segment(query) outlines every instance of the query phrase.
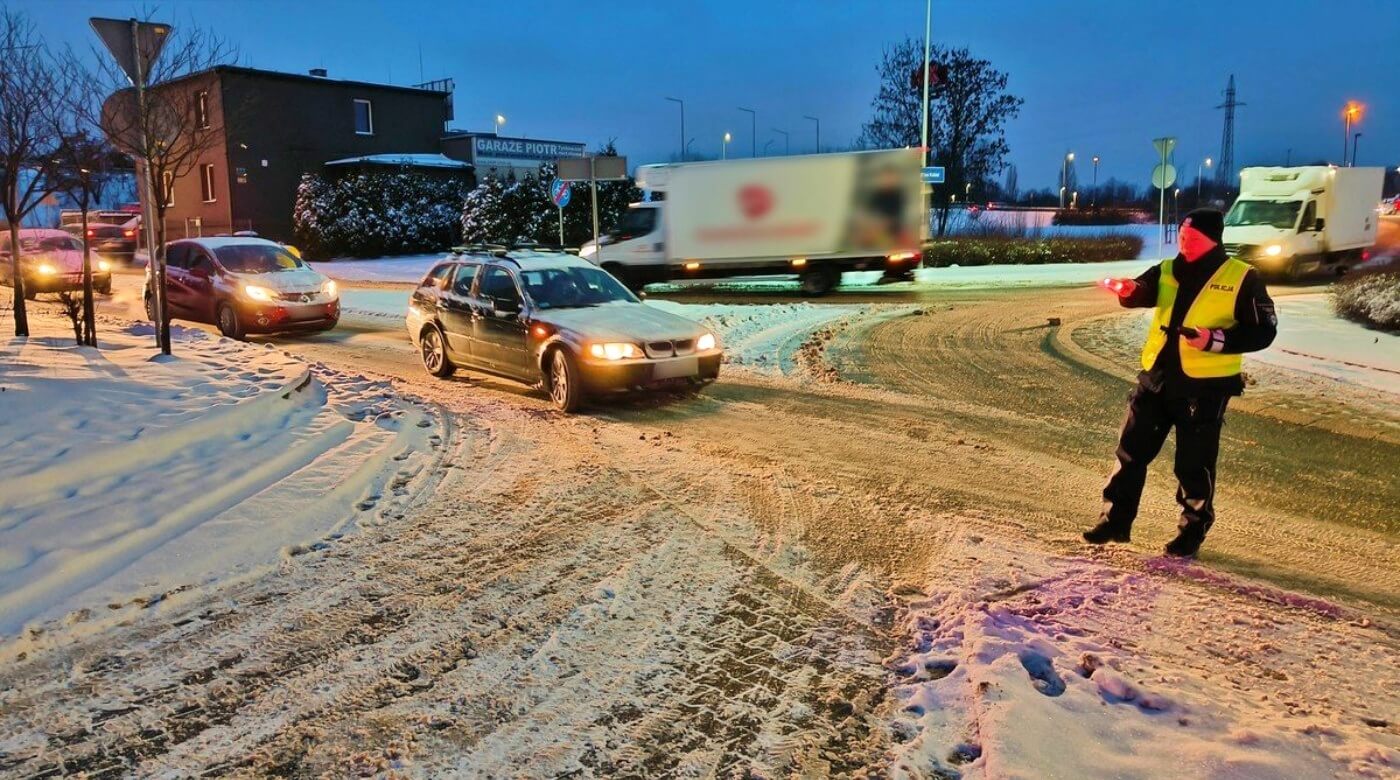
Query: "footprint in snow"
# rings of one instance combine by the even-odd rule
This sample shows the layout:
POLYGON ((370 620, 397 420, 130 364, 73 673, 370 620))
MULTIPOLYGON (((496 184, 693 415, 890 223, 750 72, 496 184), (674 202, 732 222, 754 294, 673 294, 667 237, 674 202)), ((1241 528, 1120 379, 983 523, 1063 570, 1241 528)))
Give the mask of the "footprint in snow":
POLYGON ((1058 696, 1064 693, 1066 686, 1062 679, 1054 669, 1052 661, 1046 656, 1034 651, 1026 650, 1020 654, 1019 659, 1030 677, 1035 688, 1043 694, 1050 697, 1058 696))

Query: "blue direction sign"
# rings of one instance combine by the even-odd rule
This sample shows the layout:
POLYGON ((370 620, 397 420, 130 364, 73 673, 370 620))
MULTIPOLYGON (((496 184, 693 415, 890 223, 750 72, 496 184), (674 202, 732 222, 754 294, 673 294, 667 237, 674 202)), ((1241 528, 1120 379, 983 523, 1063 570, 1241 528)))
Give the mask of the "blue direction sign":
POLYGON ((931 184, 940 184, 945 183, 946 179, 945 174, 945 168, 941 166, 931 166, 922 168, 922 179, 924 183, 931 184))
POLYGON ((568 183, 560 179, 556 178, 551 181, 549 189, 551 198, 557 207, 562 209, 567 206, 571 198, 571 189, 568 183))

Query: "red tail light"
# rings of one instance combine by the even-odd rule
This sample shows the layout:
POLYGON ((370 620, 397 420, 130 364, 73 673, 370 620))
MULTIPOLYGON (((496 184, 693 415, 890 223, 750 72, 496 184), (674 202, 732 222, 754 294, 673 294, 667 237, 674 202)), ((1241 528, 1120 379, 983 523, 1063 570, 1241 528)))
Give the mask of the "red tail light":
POLYGON ((123 231, 123 236, 129 238, 134 236, 134 231, 129 229, 123 231))
POLYGON ((91 238, 96 236, 96 234, 94 229, 88 229, 86 233, 87 237, 91 238))

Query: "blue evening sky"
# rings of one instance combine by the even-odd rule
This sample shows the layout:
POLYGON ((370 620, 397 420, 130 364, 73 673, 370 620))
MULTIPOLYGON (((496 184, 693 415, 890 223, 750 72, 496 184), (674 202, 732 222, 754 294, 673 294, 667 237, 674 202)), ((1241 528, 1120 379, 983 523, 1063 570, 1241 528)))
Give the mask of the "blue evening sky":
MULTIPOLYGON (((792 152, 811 150, 814 126, 803 114, 820 117, 823 145, 850 143, 869 114, 881 46, 909 35, 922 38, 923 0, 646 2, 515 0, 465 2, 338 0, 169 0, 160 4, 114 0, 10 0, 10 7, 29 12, 51 43, 86 46, 93 40, 86 17, 139 15, 217 29, 240 48, 240 65, 298 72, 325 66, 332 77, 410 84, 427 77, 456 79, 456 128, 489 129, 496 112, 508 117, 505 134, 600 144, 612 137, 634 163, 661 161, 678 152, 678 108, 667 96, 685 99, 686 131, 698 153, 718 155, 723 132, 732 131, 731 157, 750 153, 750 120, 736 106, 758 110, 758 147, 781 153, 784 141, 772 128, 790 131, 792 152)), ((1102 156, 1100 175, 1145 182, 1155 158, 1149 139, 1163 134, 1179 137, 1177 164, 1189 180, 1200 157, 1220 155, 1222 112, 1214 109, 1232 72, 1244 103, 1236 119, 1236 165, 1282 164, 1290 147, 1294 163, 1342 157, 1341 106, 1350 98, 1366 103, 1359 157, 1362 165, 1400 164, 1400 0, 1079 0, 934 0, 934 41, 966 47, 1010 74, 1010 90, 1027 102, 1007 133, 1022 188, 1052 186, 1065 149, 1077 152, 1079 181, 1089 181, 1088 157, 1102 156)))

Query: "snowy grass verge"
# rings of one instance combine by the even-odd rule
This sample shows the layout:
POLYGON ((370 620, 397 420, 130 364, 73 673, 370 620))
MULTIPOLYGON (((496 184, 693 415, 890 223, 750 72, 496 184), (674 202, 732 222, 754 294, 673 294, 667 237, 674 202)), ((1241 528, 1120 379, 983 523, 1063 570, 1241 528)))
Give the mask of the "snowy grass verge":
POLYGON ((27 626, 29 639, 47 632, 43 622, 66 615, 71 630, 161 602, 168 595, 247 575, 347 532, 356 523, 389 519, 406 498, 440 436, 433 412, 398 399, 385 384, 306 365, 275 348, 246 345, 178 327, 174 357, 154 356, 145 324, 102 332, 101 349, 72 346, 56 319, 39 316, 33 338, 8 342, 0 359, 0 384, 6 408, 0 427, 0 565, 0 638, 13 637, 27 626))
POLYGON ((1377 272, 1357 276, 1334 286, 1332 290, 1332 305, 1336 312, 1343 317, 1370 327, 1391 331, 1400 331, 1400 268, 1388 267, 1377 272))

